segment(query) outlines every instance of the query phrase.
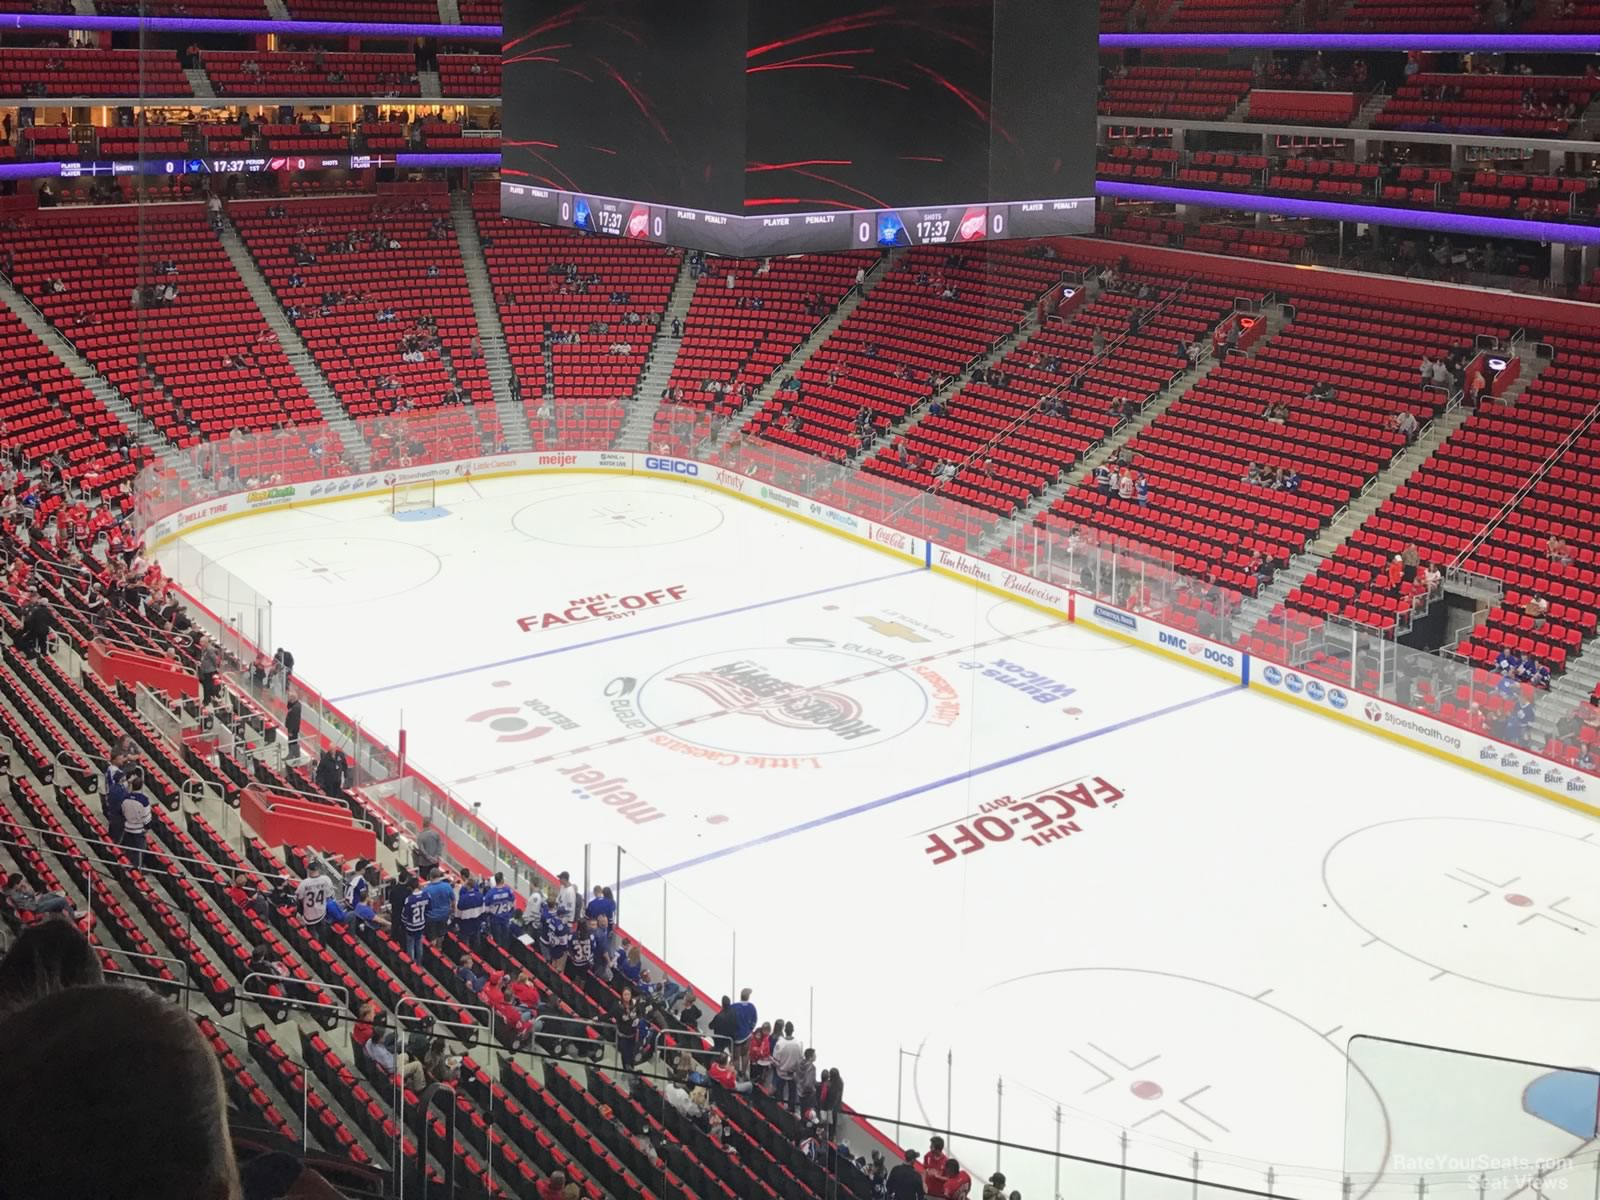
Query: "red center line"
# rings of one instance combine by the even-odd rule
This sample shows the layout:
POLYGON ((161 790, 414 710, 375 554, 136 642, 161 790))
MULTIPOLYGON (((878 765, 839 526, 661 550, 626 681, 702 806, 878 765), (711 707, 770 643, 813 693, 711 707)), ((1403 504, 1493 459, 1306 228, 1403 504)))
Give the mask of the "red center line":
MULTIPOLYGON (((496 768, 454 780, 457 786, 583 754, 672 731, 715 718, 737 714, 770 702, 774 697, 763 697, 749 703, 684 718, 666 725, 652 725, 649 729, 625 734, 579 747, 567 749, 526 761, 496 768)), ((899 671, 1065 626, 1068 622, 1057 621, 1014 634, 1003 635, 983 641, 938 651, 920 657, 893 664, 886 664, 834 680, 795 689, 782 695, 785 699, 796 698, 851 683, 899 671)))

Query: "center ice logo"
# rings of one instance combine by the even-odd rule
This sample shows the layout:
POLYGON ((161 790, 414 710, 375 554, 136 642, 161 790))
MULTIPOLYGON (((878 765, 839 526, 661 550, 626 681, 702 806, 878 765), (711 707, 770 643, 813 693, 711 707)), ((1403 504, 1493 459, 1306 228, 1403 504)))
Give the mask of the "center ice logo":
POLYGON ((671 682, 697 689, 725 711, 753 716, 784 728, 825 730, 844 740, 856 740, 881 731, 862 719, 862 704, 846 694, 824 688, 802 687, 773 676, 758 664, 743 661, 726 664, 710 671, 685 673, 669 677, 671 682))
POLYGON ((874 647, 834 644, 821 639, 795 639, 786 644, 707 654, 664 668, 640 683, 629 699, 636 720, 693 746, 757 759, 829 755, 873 747, 899 737, 926 723, 948 726, 959 716, 956 690, 930 667, 906 670, 903 658, 874 647))

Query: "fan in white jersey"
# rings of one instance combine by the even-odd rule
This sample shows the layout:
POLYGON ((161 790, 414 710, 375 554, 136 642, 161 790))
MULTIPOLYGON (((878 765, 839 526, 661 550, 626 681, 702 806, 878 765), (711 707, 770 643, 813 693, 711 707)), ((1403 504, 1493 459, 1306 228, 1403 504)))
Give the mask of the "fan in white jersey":
POLYGON ((319 873, 305 878, 296 886, 294 895, 303 923, 309 927, 318 927, 325 921, 329 904, 334 894, 334 884, 325 874, 319 873))

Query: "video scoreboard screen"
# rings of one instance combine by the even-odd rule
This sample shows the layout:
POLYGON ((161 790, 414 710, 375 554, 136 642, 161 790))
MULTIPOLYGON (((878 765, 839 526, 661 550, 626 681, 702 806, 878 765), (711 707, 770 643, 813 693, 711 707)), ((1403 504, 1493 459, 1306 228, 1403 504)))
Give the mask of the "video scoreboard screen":
POLYGON ((745 256, 1077 234, 1092 231, 1098 10, 1093 0, 827 0, 783 4, 736 0, 506 0, 502 212, 510 217, 745 256))

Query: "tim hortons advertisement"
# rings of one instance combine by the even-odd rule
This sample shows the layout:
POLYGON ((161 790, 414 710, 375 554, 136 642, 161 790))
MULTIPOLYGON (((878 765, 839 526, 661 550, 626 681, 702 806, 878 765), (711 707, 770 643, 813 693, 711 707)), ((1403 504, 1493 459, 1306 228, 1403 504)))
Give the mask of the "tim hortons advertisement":
POLYGON ((934 546, 932 559, 934 566, 994 589, 1060 612, 1066 612, 1068 605, 1067 590, 1008 569, 996 564, 939 546, 934 546))

